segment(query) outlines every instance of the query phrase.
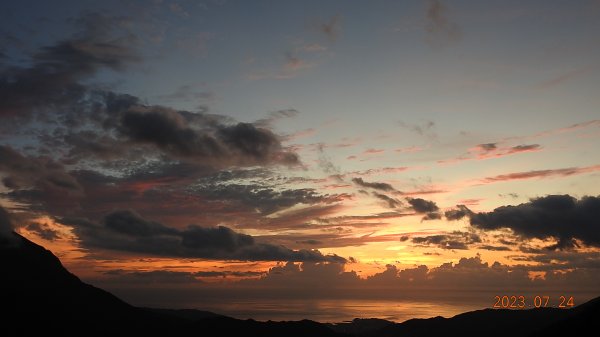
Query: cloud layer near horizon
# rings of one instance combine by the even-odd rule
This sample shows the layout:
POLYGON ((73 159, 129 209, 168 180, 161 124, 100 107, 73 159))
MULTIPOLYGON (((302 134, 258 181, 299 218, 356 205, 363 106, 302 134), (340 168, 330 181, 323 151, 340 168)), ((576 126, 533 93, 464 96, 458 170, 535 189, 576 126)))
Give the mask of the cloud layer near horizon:
POLYGON ((256 242, 255 238, 249 235, 238 233, 229 228, 223 226, 213 227, 203 227, 192 225, 183 230, 174 229, 157 222, 147 220, 131 210, 119 210, 106 215, 100 224, 85 219, 73 218, 60 219, 62 223, 72 227, 84 246, 88 248, 99 248, 169 257, 257 261, 327 261, 345 264, 345 259, 336 255, 324 255, 316 250, 292 250, 282 246, 256 242))

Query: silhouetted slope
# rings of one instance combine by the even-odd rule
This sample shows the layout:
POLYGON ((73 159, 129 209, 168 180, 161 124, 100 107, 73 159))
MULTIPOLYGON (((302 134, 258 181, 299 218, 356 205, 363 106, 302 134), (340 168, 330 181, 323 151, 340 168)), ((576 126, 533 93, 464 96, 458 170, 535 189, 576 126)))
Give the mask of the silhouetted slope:
POLYGON ((0 280, 0 303, 7 314, 2 317, 2 325, 1 336, 122 336, 126 335, 173 336, 284 336, 289 337, 312 336, 338 336, 325 325, 310 321, 286 322, 262 322, 237 320, 207 312, 188 310, 159 310, 136 308, 122 301, 110 293, 82 282, 63 267, 58 258, 49 251, 15 233, 14 240, 0 241, 0 261, 2 269, 0 280))
POLYGON ((23 313, 30 311, 49 310, 64 310, 84 312, 98 312, 104 310, 101 308, 110 307, 113 311, 122 312, 130 311, 132 307, 111 294, 105 291, 84 283, 64 268, 57 257, 42 247, 20 236, 15 234, 17 241, 15 245, 1 248, 3 276, 2 282, 4 288, 16 290, 3 295, 15 300, 12 304, 14 308, 23 313))
POLYGON ((487 309, 465 313, 449 318, 438 317, 427 319, 414 319, 382 329, 374 335, 383 337, 388 336, 433 336, 443 334, 453 336, 483 336, 490 337, 511 335, 511 337, 526 336, 555 320, 564 318, 566 312, 559 309, 546 308, 535 310, 503 310, 487 309))
POLYGON ((262 322, 251 320, 241 320, 226 317, 222 318, 207 319, 196 322, 196 328, 200 331, 213 331, 215 336, 248 336, 271 337, 337 337, 344 336, 333 331, 324 324, 308 320, 297 321, 279 322, 267 321, 269 322, 262 322))
POLYGON ((524 310, 486 309, 460 314, 451 318, 438 317, 426 319, 414 319, 401 323, 392 325, 371 333, 365 334, 365 336, 380 337, 394 336, 411 337, 444 335, 453 336, 481 336, 492 337, 509 336, 513 337, 538 336, 563 336, 567 335, 586 336, 585 331, 596 331, 595 336, 599 330, 600 310, 600 297, 573 309, 547 308, 524 310))
POLYGON ((84 283, 64 268, 57 257, 42 247, 14 233, 14 240, 0 244, 0 257, 2 272, 0 283, 2 290, 0 301, 6 313, 3 317, 2 333, 3 336, 29 336, 42 335, 77 336, 101 336, 151 332, 167 332, 185 325, 186 321, 172 319, 138 309, 122 301, 113 295, 105 291, 84 283))
POLYGON ((547 326, 541 329, 537 332, 531 335, 532 337, 551 336, 596 336, 600 334, 600 296, 568 311, 570 315, 564 319, 556 322, 552 322, 547 326), (586 333, 589 331, 594 332, 595 333, 586 333))
POLYGON ((337 332, 352 335, 365 335, 373 332, 378 331, 386 327, 394 325, 396 323, 386 320, 382 319, 370 318, 366 319, 354 318, 351 322, 335 323, 328 323, 327 325, 333 330, 337 332))

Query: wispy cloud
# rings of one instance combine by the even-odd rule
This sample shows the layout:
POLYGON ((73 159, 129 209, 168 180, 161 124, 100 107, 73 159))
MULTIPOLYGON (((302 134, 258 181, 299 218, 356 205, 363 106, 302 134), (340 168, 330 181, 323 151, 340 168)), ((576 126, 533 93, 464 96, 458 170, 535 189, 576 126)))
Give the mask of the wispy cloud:
POLYGON ((427 33, 427 41, 434 45, 445 45, 449 43, 454 43, 460 40, 462 36, 462 32, 459 26, 448 18, 447 7, 438 0, 429 0, 426 11, 426 24, 425 28, 427 33))
POLYGON ((330 43, 334 43, 337 39, 341 31, 341 19, 340 15, 336 15, 332 17, 327 21, 320 23, 318 26, 318 31, 324 34, 330 43))
POLYGON ((503 157, 516 154, 541 151, 542 147, 538 144, 524 144, 513 146, 500 146, 499 143, 486 143, 482 144, 479 144, 474 147, 469 149, 467 153, 455 158, 443 160, 439 160, 438 163, 443 164, 449 164, 471 160, 483 160, 503 157))
POLYGON ((592 68, 588 67, 581 67, 563 73, 559 75, 544 81, 536 85, 536 89, 547 89, 562 85, 573 80, 574 79, 586 74, 592 68))
POLYGON ((537 170, 521 172, 517 172, 488 177, 481 179, 480 183, 492 183, 515 180, 532 179, 538 178, 563 177, 600 171, 600 165, 593 165, 595 166, 565 168, 559 169, 537 170))
POLYGON ((290 79, 295 77, 303 70, 309 69, 314 67, 317 63, 310 62, 302 58, 298 55, 291 52, 286 52, 284 55, 284 61, 282 65, 277 69, 266 70, 253 72, 246 76, 248 80, 253 80, 276 79, 281 80, 286 79, 290 79))
POLYGON ((435 122, 430 120, 426 120, 421 123, 415 124, 407 123, 401 120, 399 123, 400 126, 416 134, 424 137, 434 141, 438 139, 438 135, 435 131, 435 122))

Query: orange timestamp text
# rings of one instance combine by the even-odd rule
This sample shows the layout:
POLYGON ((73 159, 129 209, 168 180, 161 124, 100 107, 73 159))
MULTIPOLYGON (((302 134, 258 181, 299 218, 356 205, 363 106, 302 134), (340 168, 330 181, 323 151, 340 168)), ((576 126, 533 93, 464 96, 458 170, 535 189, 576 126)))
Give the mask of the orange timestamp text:
POLYGON ((575 306, 574 296, 558 296, 560 297, 543 296, 539 295, 535 296, 511 295, 506 295, 500 296, 496 295, 494 298, 494 303, 492 308, 499 309, 523 309, 536 308, 551 307, 565 309, 571 308, 575 306))

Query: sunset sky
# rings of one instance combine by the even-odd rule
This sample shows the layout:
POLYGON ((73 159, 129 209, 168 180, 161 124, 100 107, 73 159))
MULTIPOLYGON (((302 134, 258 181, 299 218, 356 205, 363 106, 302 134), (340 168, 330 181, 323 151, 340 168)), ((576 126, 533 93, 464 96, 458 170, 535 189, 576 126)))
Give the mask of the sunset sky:
MULTIPOLYGON (((467 297, 474 308, 491 307, 495 295, 528 294, 566 294, 582 299, 600 294, 600 2, 596 1, 156 1, 11 1, 1 6, 0 28, 0 205, 9 213, 12 229, 57 254, 68 269, 85 281, 111 291, 135 305, 178 308, 195 307, 252 317, 257 303, 266 303, 275 311, 304 299, 356 300, 409 299, 417 302, 457 304, 467 297), (248 307, 227 307, 239 299, 248 299, 248 307)), ((392 317, 374 309, 370 316, 392 317)), ((335 310, 335 303, 314 310, 335 310)))

